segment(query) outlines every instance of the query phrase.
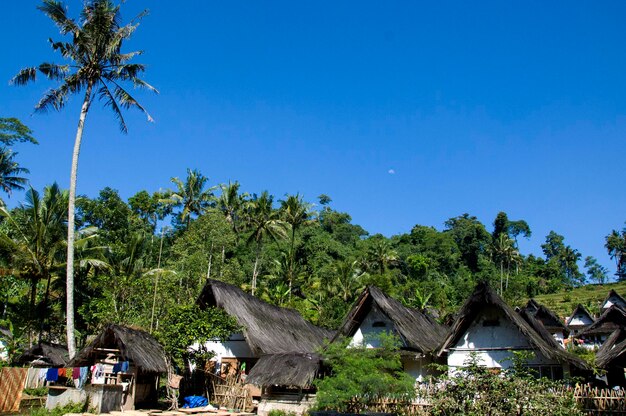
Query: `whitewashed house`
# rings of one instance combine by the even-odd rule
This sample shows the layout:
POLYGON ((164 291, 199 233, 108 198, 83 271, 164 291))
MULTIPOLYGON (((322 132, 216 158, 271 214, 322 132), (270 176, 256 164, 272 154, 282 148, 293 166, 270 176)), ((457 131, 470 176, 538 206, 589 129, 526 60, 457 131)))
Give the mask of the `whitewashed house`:
POLYGON ((566 326, 570 331, 572 336, 576 335, 589 326, 595 322, 594 318, 584 306, 579 303, 571 315, 566 319, 566 326))
POLYGON ((614 290, 611 290, 603 302, 601 308, 603 312, 612 306, 615 305, 625 310, 626 310, 626 300, 621 296, 614 290))
POLYGON ((598 319, 592 324, 576 335, 575 338, 582 341, 582 345, 586 348, 591 349, 599 348, 616 330, 626 328, 626 311, 614 303, 613 305, 606 309, 598 319))
POLYGON ((503 301, 487 284, 482 283, 478 285, 459 312, 448 336, 441 347, 439 354, 443 356, 447 354, 447 363, 451 374, 458 374, 470 361, 472 354, 476 356, 478 364, 498 370, 509 368, 513 365, 513 353, 517 351, 530 351, 534 356, 526 364, 540 375, 554 379, 559 379, 572 374, 580 374, 589 370, 587 364, 579 358, 568 353, 555 340, 542 324, 529 313, 524 310, 517 312, 503 301))
POLYGON ((376 348, 380 346, 380 333, 387 333, 397 335, 402 343, 401 350, 401 358, 405 371, 415 378, 416 382, 422 382, 428 376, 435 374, 430 366, 433 362, 442 363, 443 360, 436 355, 437 349, 447 333, 447 328, 439 324, 426 312, 404 306, 398 301, 388 296, 375 286, 369 286, 360 296, 344 320, 333 341, 343 337, 349 338, 352 346, 363 345, 369 348, 376 348))

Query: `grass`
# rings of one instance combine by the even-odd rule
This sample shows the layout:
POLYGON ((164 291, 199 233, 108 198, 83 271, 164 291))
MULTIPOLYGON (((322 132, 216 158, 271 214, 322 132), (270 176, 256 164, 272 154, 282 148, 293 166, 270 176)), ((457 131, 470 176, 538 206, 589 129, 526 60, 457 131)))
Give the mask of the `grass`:
POLYGON ((611 289, 615 290, 619 295, 626 296, 626 280, 625 282, 611 283, 602 285, 592 284, 573 289, 552 294, 536 296, 534 299, 538 302, 543 304, 555 312, 561 318, 571 315, 574 309, 579 303, 586 307, 592 314, 597 315, 599 314, 602 301, 605 299, 611 289))

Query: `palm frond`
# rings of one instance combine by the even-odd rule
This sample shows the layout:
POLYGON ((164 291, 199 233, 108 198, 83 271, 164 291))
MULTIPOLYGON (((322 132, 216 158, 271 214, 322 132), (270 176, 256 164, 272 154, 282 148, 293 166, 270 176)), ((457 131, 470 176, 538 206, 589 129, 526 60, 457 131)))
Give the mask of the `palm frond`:
POLYGON ((61 65, 50 63, 43 63, 38 66, 39 71, 45 75, 48 79, 53 80, 63 80, 65 76, 69 71, 69 65, 61 65))
POLYGON ((13 77, 9 82, 12 85, 16 85, 20 86, 25 85, 30 82, 36 80, 37 68, 33 67, 27 67, 29 68, 24 68, 19 71, 18 74, 13 77))
POLYGON ((111 93, 107 85, 103 82, 101 87, 98 91, 99 96, 100 100, 104 100, 105 106, 109 106, 113 111, 115 117, 118 121, 120 130, 125 134, 128 132, 126 123, 119 107, 115 99, 111 93))
POLYGON ((60 30, 63 35, 70 33, 77 33, 79 29, 78 25, 71 19, 67 17, 66 10, 61 2, 53 0, 44 0, 42 5, 36 7, 54 22, 60 30))
POLYGON ((125 89, 120 86, 116 84, 114 91, 114 95, 117 99, 122 107, 126 109, 133 107, 137 108, 143 112, 146 115, 149 122, 153 122, 153 119, 144 107, 135 100, 125 89))

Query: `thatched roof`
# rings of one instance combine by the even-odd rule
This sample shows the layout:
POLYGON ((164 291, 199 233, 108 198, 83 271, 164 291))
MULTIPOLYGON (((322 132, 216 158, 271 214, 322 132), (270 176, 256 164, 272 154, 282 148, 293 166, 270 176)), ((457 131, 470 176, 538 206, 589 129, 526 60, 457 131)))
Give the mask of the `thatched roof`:
POLYGON ((99 348, 114 349, 118 349, 122 360, 131 362, 138 368, 146 372, 155 372, 162 373, 167 372, 168 369, 165 352, 160 343, 150 334, 142 330, 111 324, 105 328, 95 339, 80 351, 77 355, 69 364, 71 366, 85 366, 92 365, 99 348))
POLYGON ((263 355, 250 371, 246 382, 260 386, 278 385, 305 388, 311 387, 312 383, 319 371, 321 364, 321 359, 320 355, 313 353, 279 353, 281 354, 263 355))
POLYGON ((364 290, 344 320, 336 334, 335 339, 341 335, 348 337, 352 337, 372 308, 376 307, 392 321, 404 342, 406 348, 426 354, 432 352, 438 348, 447 333, 447 328, 436 322, 428 313, 404 306, 398 301, 388 296, 375 286, 370 286, 364 290))
POLYGON ((583 337, 593 335, 600 335, 609 334, 618 329, 626 327, 626 312, 620 307, 616 305, 613 305, 605 310, 599 318, 592 324, 575 336, 578 337, 583 337))
POLYGON ((584 361, 573 355, 566 352, 553 338, 541 323, 530 314, 523 311, 518 313, 511 307, 492 289, 485 283, 479 283, 459 312, 449 334, 439 351, 439 355, 443 354, 450 348, 456 344, 466 332, 485 307, 493 307, 500 310, 538 352, 547 358, 563 363, 568 363, 580 369, 589 370, 589 366, 584 361))
POLYGON ((618 306, 622 308, 626 307, 626 300, 614 290, 612 288, 602 303, 602 307, 603 309, 607 309, 607 307, 605 307, 606 303, 612 298, 614 298, 618 303, 613 302, 613 304, 618 306))
POLYGON ((588 316, 591 321, 594 322, 595 320, 588 310, 581 304, 578 304, 572 313, 566 320, 566 326, 571 327, 570 323, 575 316, 580 314, 588 316))
POLYGON ((569 331, 559 317, 551 310, 545 306, 537 302, 532 298, 522 310, 531 315, 542 323, 544 327, 550 331, 559 330, 563 331, 565 337, 569 336, 569 331))
POLYGON ((69 361, 69 355, 67 347, 63 345, 52 343, 42 341, 27 350, 17 359, 17 363, 23 365, 47 366, 54 367, 66 367, 69 361))
POLYGON ((613 332, 597 351, 596 356, 596 365, 601 368, 616 367, 626 367, 626 330, 621 328, 613 332))
POLYGON ((243 291, 236 286, 215 280, 208 280, 197 301, 201 307, 218 307, 223 309, 238 322, 243 329, 243 334, 248 344, 256 355, 298 352, 303 353, 309 353, 317 351, 322 345, 325 339, 331 339, 333 332, 315 326, 307 321, 295 310, 273 306, 243 291))

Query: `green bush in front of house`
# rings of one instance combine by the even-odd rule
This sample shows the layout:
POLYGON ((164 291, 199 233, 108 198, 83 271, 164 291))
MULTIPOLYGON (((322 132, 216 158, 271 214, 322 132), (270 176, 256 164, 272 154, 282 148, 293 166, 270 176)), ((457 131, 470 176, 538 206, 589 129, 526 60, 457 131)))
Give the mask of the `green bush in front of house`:
POLYGON ((443 376, 440 381, 445 385, 431 399, 432 408, 430 414, 437 416, 462 415, 471 416, 488 415, 492 416, 525 415, 558 416, 580 416, 584 415, 574 399, 572 392, 564 388, 564 383, 535 377, 531 370, 527 369, 524 364, 530 357, 526 354, 516 354, 513 359, 513 367, 498 374, 481 365, 477 356, 472 355, 461 372, 455 376, 443 376))
POLYGON ((381 347, 373 349, 362 346, 348 347, 348 340, 333 343, 327 346, 323 353, 324 361, 330 368, 330 375, 315 381, 317 389, 315 410, 330 410, 344 412, 359 412, 367 408, 372 404, 387 398, 392 398, 409 401, 415 397, 414 379, 403 371, 399 350, 399 338, 384 334, 380 337, 381 347))

